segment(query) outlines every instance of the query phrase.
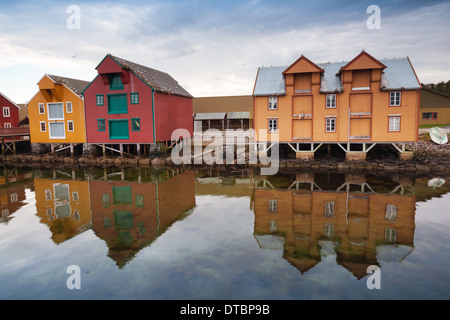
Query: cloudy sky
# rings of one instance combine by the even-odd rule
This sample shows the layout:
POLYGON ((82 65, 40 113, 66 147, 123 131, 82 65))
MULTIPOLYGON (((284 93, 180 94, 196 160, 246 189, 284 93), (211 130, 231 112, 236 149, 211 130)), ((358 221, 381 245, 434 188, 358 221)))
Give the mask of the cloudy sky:
POLYGON ((37 91, 37 82, 46 73, 92 81, 96 74, 95 66, 109 53, 169 73, 195 97, 251 94, 258 67, 263 65, 288 66, 303 54, 316 63, 332 61, 349 61, 363 50, 378 58, 409 57, 421 82, 426 83, 450 80, 450 1, 376 1, 327 0, 317 1, 230 0, 220 1, 205 0, 105 1, 58 1, 54 0, 34 1, 19 0, 0 3, 0 91, 18 103, 26 103, 37 91), (366 10, 371 4, 380 7, 380 29, 368 29, 367 20, 372 16, 366 10), (74 11, 68 10, 73 4, 79 8, 79 20, 74 11))

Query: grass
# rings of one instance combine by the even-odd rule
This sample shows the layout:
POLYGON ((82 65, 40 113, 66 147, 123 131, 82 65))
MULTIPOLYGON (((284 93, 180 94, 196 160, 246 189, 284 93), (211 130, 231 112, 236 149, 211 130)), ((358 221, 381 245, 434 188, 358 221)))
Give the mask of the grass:
POLYGON ((437 126, 440 127, 445 127, 450 126, 450 124, 431 124, 429 125, 420 125, 419 128, 432 128, 437 126))

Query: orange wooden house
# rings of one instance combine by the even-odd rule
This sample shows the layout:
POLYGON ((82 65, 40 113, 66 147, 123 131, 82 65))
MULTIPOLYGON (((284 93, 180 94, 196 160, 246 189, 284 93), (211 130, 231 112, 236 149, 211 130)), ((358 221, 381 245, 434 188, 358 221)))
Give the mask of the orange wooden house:
POLYGON ((280 143, 288 144, 294 151, 297 157, 312 159, 316 150, 325 144, 337 144, 345 151, 347 160, 365 160, 367 152, 377 144, 391 144, 395 146, 403 159, 411 158, 414 153, 406 151, 406 144, 418 142, 418 120, 421 86, 409 58, 377 60, 364 50, 352 60, 347 62, 317 64, 302 56, 288 67, 262 67, 258 69, 253 95, 254 128, 257 135, 256 141, 260 150, 266 151, 275 132, 280 143), (267 132, 267 139, 262 135, 258 135, 260 130, 267 132))

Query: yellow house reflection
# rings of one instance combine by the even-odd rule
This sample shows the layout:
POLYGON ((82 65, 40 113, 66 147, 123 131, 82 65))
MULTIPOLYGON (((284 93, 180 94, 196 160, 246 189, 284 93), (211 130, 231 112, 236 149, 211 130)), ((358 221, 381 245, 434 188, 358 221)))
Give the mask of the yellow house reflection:
POLYGON ((108 256, 115 260, 118 266, 122 267, 135 256, 139 250, 149 245, 169 227, 195 205, 195 181, 193 172, 187 171, 177 174, 167 171, 153 177, 151 181, 146 182, 132 181, 90 181, 91 206, 93 215, 92 227, 96 235, 107 243, 109 250, 108 256))
POLYGON ((314 181, 314 177, 306 174, 297 177, 296 181, 288 188, 276 189, 257 187, 254 192, 255 236, 262 248, 276 248, 284 250, 284 258, 304 273, 319 263, 323 255, 336 254, 337 263, 351 271, 358 279, 365 277, 368 265, 378 265, 380 260, 389 261, 393 260, 400 261, 413 249, 415 205, 416 198, 413 194, 385 193, 375 193, 363 176, 347 175, 344 184, 335 190, 322 190, 314 181))
POLYGON ((52 239, 57 245, 91 228, 91 217, 89 187, 89 181, 81 180, 34 178, 36 205, 36 210, 41 222, 47 225, 52 233, 52 239))

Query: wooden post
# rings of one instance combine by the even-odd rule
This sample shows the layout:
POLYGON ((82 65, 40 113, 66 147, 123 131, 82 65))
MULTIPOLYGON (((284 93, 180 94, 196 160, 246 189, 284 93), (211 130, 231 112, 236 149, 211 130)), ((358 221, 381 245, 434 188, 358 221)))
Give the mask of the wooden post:
POLYGON ((106 156, 106 148, 105 144, 102 144, 103 157, 105 158, 106 156))
POLYGON ((2 156, 4 154, 5 150, 4 142, 4 138, 1 138, 1 144, 2 156))
POLYGON ((49 144, 51 145, 51 153, 53 156, 55 152, 54 151, 54 144, 53 143, 49 144))
POLYGON ((123 143, 119 144, 120 154, 121 158, 123 155, 123 144, 121 144, 123 143))
POLYGON ((136 146, 137 152, 137 156, 140 157, 141 156, 140 145, 141 144, 137 144, 136 146))
POLYGON ((73 143, 70 143, 70 153, 71 157, 74 157, 74 148, 73 143))

